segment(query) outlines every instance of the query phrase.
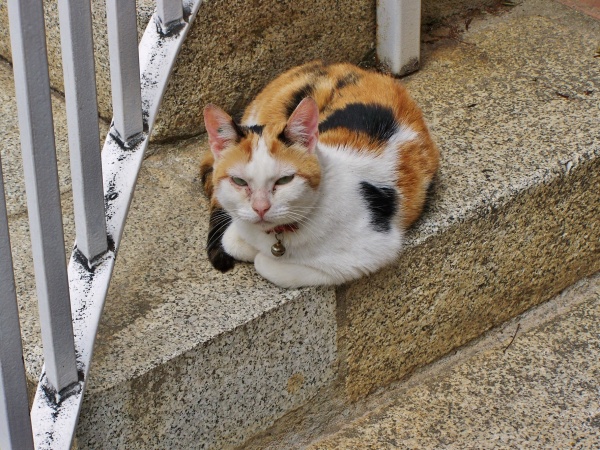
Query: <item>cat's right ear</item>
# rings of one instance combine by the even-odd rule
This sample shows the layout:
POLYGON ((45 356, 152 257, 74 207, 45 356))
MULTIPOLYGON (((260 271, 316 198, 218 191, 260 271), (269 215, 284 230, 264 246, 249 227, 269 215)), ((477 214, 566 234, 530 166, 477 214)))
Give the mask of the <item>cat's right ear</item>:
POLYGON ((298 105, 288 120, 284 132, 285 137, 290 141, 298 143, 307 149, 309 153, 313 153, 315 150, 319 134, 318 128, 319 114, 318 106, 314 99, 306 96, 298 105))
POLYGON ((209 104, 204 108, 204 120, 209 139, 209 144, 215 159, 219 158, 222 151, 229 146, 239 141, 241 137, 238 128, 231 117, 224 111, 215 105, 209 104))

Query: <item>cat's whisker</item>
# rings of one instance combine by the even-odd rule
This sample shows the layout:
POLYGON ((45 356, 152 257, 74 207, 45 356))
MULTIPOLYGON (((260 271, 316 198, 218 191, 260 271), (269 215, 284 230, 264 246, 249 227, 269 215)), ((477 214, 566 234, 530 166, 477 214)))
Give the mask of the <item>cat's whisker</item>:
POLYGON ((319 205, 315 205, 317 206, 294 206, 294 210, 298 210, 315 211, 323 209, 326 209, 326 207, 319 205))
POLYGON ((304 228, 315 240, 319 238, 319 234, 317 229, 318 225, 316 223, 313 219, 300 214, 296 212, 289 212, 288 215, 296 222, 304 227, 304 228))
POLYGON ((211 239, 207 241, 206 247, 209 248, 214 245, 220 240, 227 229, 233 221, 231 219, 228 215, 218 221, 215 226, 209 229, 209 234, 213 233, 211 239))
POLYGON ((211 221, 215 220, 221 222, 219 221, 228 220, 232 217, 227 213, 223 212, 221 213, 215 213, 211 214, 211 221))
POLYGON ((212 236, 212 238, 207 242, 206 247, 207 249, 211 248, 215 245, 221 240, 222 236, 226 230, 226 228, 223 229, 223 230, 212 236))
POLYGON ((315 220, 314 219, 303 214, 301 214, 297 212, 289 212, 286 216, 293 218, 296 222, 305 224, 309 224, 311 225, 315 224, 315 220))

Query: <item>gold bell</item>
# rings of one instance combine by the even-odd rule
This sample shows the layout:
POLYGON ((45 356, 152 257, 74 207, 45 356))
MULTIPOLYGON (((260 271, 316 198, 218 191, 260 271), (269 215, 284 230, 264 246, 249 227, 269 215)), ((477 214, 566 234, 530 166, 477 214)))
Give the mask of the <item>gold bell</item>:
POLYGON ((272 245, 271 250, 272 254, 277 257, 280 257, 285 254, 286 249, 285 248, 281 241, 278 240, 275 244, 272 245))

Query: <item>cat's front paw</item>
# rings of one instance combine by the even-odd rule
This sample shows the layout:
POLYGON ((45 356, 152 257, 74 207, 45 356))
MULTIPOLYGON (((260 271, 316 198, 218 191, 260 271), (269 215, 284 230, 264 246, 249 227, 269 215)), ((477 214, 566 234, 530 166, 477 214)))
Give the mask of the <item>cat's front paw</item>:
POLYGON ((336 280, 327 274, 317 269, 280 260, 259 252, 254 260, 255 268, 262 277, 279 286, 285 288, 296 288, 306 286, 331 285, 336 284, 336 280))
POLYGON ((220 242, 217 246, 209 247, 207 251, 209 260, 214 268, 224 273, 232 269, 235 265, 235 259, 225 251, 220 242))
POLYGON ((224 232, 222 240, 222 245, 227 254, 232 255, 237 261, 253 262, 258 252, 258 250, 246 242, 240 235, 234 223, 224 232))

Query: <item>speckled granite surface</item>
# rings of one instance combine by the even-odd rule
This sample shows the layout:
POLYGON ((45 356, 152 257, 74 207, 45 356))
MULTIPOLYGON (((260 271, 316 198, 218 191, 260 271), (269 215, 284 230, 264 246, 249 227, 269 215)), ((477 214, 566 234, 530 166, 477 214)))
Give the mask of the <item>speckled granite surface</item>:
MULTIPOLYGON (((221 275, 211 269, 203 251, 207 229, 207 204, 200 191, 196 168, 198 155, 207 142, 201 138, 159 148, 144 163, 101 326, 78 435, 81 448, 102 448, 105 440, 116 448, 170 448, 235 446, 264 429, 273 437, 306 424, 303 418, 281 423, 282 418, 328 392, 340 395, 323 407, 332 409, 403 376, 506 319, 546 299, 574 281, 598 269, 600 229, 599 158, 600 126, 596 120, 600 96, 599 61, 593 57, 600 28, 598 23, 552 1, 530 0, 503 17, 487 16, 474 19, 463 44, 445 39, 426 49, 423 70, 406 81, 421 106, 444 153, 442 171, 429 212, 410 233, 408 247, 397 266, 340 289, 281 290, 260 279, 249 265, 239 265, 231 274, 221 275)), ((11 225, 27 366, 32 381, 41 368, 39 332, 27 246, 27 220, 22 211, 11 216, 11 225)), ((66 187, 63 202, 68 247, 73 240, 70 198, 66 187)), ((19 145, 5 138, 2 151, 19 145)))
POLYGON ((79 448, 227 448, 245 441, 273 424, 277 418, 309 401, 320 388, 332 382, 336 374, 334 297, 305 291, 302 295, 274 295, 270 292, 254 292, 237 287, 238 292, 227 292, 224 284, 206 289, 201 294, 192 282, 183 291, 173 292, 172 303, 166 303, 142 319, 105 340, 100 348, 96 363, 101 370, 90 373, 95 386, 86 395, 77 436, 79 448), (132 360, 148 371, 129 375, 132 360), (104 368, 109 363, 111 380, 94 375, 104 368), (169 319, 161 320, 151 316, 160 312, 170 315, 169 319), (171 321, 175 323, 168 329, 162 325, 171 321), (265 303, 270 304, 271 308, 264 311, 265 303), (214 332, 215 327, 222 328, 222 332, 214 332), (152 341, 135 343, 139 339, 152 341), (103 380, 108 386, 98 386, 103 380), (210 295, 218 290, 219 296, 210 295))
POLYGON ((565 314, 525 332, 512 323, 515 339, 491 340, 493 347, 462 362, 450 370, 399 393, 364 417, 348 423, 338 432, 308 447, 312 450, 373 449, 486 449, 514 448, 527 449, 573 448, 586 449, 600 448, 600 276, 596 275, 561 295, 560 301, 580 303, 565 314))
MULTIPOLYGON (((201 112, 204 106, 210 102, 218 104, 233 114, 239 113, 264 85, 282 71, 311 59, 322 58, 333 61, 359 61, 372 59, 375 42, 375 3, 369 0, 348 0, 336 1, 318 0, 262 2, 260 8, 255 1, 245 0, 226 1, 214 0, 204 2, 179 57, 155 126, 153 138, 162 140, 178 136, 193 136, 203 131, 201 112)), ((104 0, 92 0, 100 116, 111 119, 109 71, 104 0)), ((55 89, 63 92, 57 0, 44 0, 47 29, 47 39, 52 82, 55 89)), ((435 23, 447 15, 480 5, 491 5, 497 0, 423 0, 423 20, 427 23, 435 23)), ((10 60, 10 45, 7 22, 6 2, 0 2, 0 55, 10 60)), ((138 34, 142 34, 154 9, 154 0, 137 0, 138 34)))
MULTIPOLYGON (((148 159, 144 165, 130 213, 99 331, 88 386, 77 433, 79 448, 154 448, 196 445, 200 448, 238 444, 271 425, 283 414, 303 404, 334 379, 337 373, 335 298, 333 289, 282 290, 257 277, 250 265, 240 265, 226 277, 211 269, 203 251, 207 233, 207 201, 201 193, 196 174, 198 154, 205 141, 194 140, 172 148, 167 159, 163 154, 148 159)), ((27 369, 31 384, 35 384, 42 365, 42 353, 26 214, 11 215, 10 225, 27 369)), ((62 198, 67 248, 74 239, 72 204, 68 191, 62 198)))
POLYGON ((599 60, 594 58, 600 23, 558 4, 546 1, 528 1, 505 16, 474 20, 462 43, 444 43, 426 55, 423 70, 407 79, 407 85, 425 112, 442 153, 442 166, 430 211, 409 236, 409 247, 395 266, 339 290, 341 350, 348 370, 345 380, 348 395, 354 399, 433 360, 497 324, 550 297, 582 277, 600 269, 600 180, 600 79, 599 60))
MULTIPOLYGON (((25 185, 22 176, 23 170, 20 146, 20 141, 14 89, 12 67, 4 61, 0 61, 0 108, 1 126, 2 132, 0 136, 0 153, 5 183, 5 192, 7 203, 7 212, 9 216, 26 211, 25 185)), ((71 179, 69 166, 68 139, 66 132, 66 113, 63 98, 53 92, 52 96, 53 116, 56 133, 55 142, 57 153, 60 189, 62 193, 69 191, 71 179)), ((105 122, 99 121, 101 135, 105 135, 108 129, 105 122)))

